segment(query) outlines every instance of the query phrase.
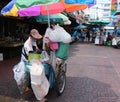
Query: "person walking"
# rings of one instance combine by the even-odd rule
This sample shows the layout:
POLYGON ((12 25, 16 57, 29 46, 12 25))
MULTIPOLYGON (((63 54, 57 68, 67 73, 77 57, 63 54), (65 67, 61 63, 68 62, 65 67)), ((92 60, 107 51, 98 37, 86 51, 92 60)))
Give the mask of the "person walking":
POLYGON ((90 29, 88 29, 86 33, 86 37, 88 42, 90 41, 90 29))

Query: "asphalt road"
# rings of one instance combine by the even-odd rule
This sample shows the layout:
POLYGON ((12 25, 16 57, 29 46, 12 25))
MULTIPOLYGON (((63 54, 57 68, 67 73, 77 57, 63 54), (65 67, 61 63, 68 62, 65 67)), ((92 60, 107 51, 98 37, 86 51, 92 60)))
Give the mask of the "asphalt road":
MULTIPOLYGON (((78 42, 73 44, 70 47, 69 54, 69 58, 67 61, 67 74, 66 72, 67 78, 67 82, 66 87, 62 96, 57 97, 54 91, 52 89, 46 97, 48 100, 48 102, 120 102, 120 53, 120 49, 116 49, 111 47, 103 46, 97 46, 93 44, 82 44, 78 42)), ((31 91, 21 96, 19 92, 15 82, 13 78, 13 74, 12 69, 15 64, 19 61, 19 56, 18 58, 14 58, 10 60, 6 60, 2 62, 0 62, 0 102, 23 102, 26 100, 30 102, 36 102, 34 95, 31 91), (19 100, 22 96, 23 100, 19 100)))

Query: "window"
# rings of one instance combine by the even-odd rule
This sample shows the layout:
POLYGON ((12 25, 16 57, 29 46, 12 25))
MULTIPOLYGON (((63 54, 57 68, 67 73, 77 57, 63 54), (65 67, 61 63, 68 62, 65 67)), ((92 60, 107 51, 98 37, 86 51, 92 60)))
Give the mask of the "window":
POLYGON ((111 5, 109 4, 104 4, 104 7, 109 7, 111 5))
POLYGON ((104 12, 107 12, 111 10, 105 9, 104 8, 104 12))
POLYGON ((105 17, 111 16, 108 14, 103 14, 104 18, 105 17))

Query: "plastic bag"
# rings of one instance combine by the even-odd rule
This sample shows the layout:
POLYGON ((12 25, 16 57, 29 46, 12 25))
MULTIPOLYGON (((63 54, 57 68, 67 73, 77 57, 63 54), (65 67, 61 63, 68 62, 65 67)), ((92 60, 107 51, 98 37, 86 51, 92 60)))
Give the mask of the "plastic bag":
POLYGON ((42 51, 41 56, 43 61, 49 61, 49 56, 47 52, 46 51, 42 51))
POLYGON ((42 100, 47 94, 49 90, 49 86, 50 86, 48 81, 45 75, 44 68, 42 64, 43 63, 37 63, 33 62, 32 64, 33 65, 28 68, 30 68, 30 72, 31 84, 33 91, 37 99, 38 100, 42 100))
POLYGON ((48 42, 50 46, 50 49, 53 50, 57 50, 58 48, 58 42, 53 42, 48 38, 50 37, 44 37, 50 41, 48 42))
POLYGON ((117 45, 117 42, 114 37, 112 40, 112 45, 115 46, 117 45))
POLYGON ((58 48, 58 43, 56 42, 50 42, 50 46, 51 50, 57 50, 58 48))
POLYGON ((70 43, 71 41, 71 35, 67 32, 66 31, 63 27, 61 27, 58 25, 57 24, 54 28, 54 30, 50 28, 47 28, 45 35, 45 37, 47 37, 53 42, 59 42, 70 43))
POLYGON ((71 36, 63 27, 56 25, 56 29, 60 37, 60 42, 69 43, 70 43, 72 39, 71 36))
POLYGON ((55 71, 56 65, 56 58, 55 51, 50 51, 50 63, 52 66, 55 71))
POLYGON ((95 40, 95 44, 99 44, 99 37, 96 37, 95 40))
MULTIPOLYGON (((43 37, 48 38, 53 42, 59 42, 61 39, 57 30, 57 29, 54 30, 50 28, 47 28, 46 31, 45 36, 43 37)), ((47 41, 46 39, 45 41, 47 41)))
POLYGON ((21 94, 24 93, 26 87, 29 86, 30 82, 30 78, 29 73, 25 71, 26 66, 25 68, 25 63, 21 60, 18 64, 13 67, 14 77, 15 80, 18 86, 18 88, 21 94))

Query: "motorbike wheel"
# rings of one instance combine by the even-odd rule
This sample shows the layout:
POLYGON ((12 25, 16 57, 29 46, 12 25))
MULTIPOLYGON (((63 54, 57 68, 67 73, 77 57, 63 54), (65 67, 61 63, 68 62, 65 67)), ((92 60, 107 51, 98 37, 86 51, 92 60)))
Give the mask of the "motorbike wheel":
POLYGON ((117 48, 119 48, 120 50, 120 40, 117 44, 117 48))
POLYGON ((60 96, 64 91, 66 84, 66 74, 63 70, 59 70, 55 83, 55 89, 57 96, 60 96))

